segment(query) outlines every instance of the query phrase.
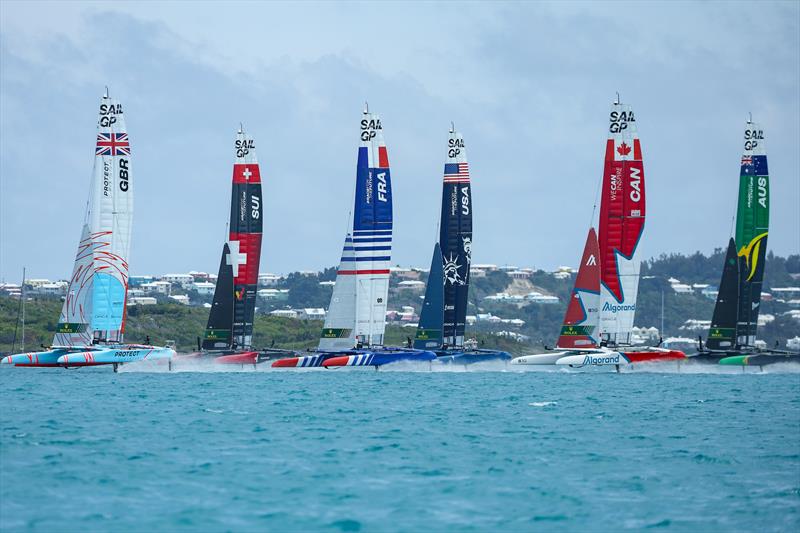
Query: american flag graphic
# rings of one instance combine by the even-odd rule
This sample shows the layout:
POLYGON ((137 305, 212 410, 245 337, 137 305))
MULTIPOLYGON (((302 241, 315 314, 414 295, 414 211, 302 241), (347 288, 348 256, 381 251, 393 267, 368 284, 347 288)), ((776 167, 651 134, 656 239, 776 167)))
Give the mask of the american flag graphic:
POLYGON ((444 183, 452 183, 469 182, 469 174, 468 163, 464 162, 465 163, 449 163, 445 164, 444 175, 444 183))
POLYGON ((752 157, 750 156, 743 156, 741 160, 741 164, 744 165, 752 165, 753 163, 752 157))
POLYGON ((131 151, 127 133, 98 133, 96 148, 96 155, 110 156, 125 155, 131 156, 131 151))

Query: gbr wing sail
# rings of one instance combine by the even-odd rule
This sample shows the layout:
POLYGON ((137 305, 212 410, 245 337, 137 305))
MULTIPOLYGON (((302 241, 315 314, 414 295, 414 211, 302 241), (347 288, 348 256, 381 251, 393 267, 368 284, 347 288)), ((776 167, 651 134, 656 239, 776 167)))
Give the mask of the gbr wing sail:
POLYGON ((53 346, 86 346, 95 341, 122 342, 125 323, 125 307, 129 273, 128 268, 133 210, 133 181, 131 162, 131 144, 126 130, 123 109, 120 102, 105 95, 100 102, 93 171, 84 221, 73 270, 53 341, 53 346))
POLYGON ((644 229, 645 217, 645 185, 641 145, 637 131, 635 114, 630 106, 616 102, 612 106, 609 117, 609 132, 606 145, 599 225, 599 253, 601 272, 601 285, 600 334, 611 343, 629 344, 635 313, 639 279, 640 259, 637 249, 644 229))

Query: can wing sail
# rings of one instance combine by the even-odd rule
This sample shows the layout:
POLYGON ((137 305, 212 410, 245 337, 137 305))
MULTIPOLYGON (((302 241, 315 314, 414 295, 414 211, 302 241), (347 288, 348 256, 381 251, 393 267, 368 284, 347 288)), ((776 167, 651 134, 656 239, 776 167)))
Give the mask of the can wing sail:
POLYGON ((350 267, 345 270, 340 269, 336 277, 348 275, 355 276, 356 292, 356 340, 366 346, 383 345, 390 272, 389 268, 391 257, 393 216, 391 180, 387 149, 384 141, 381 121, 378 115, 365 111, 360 124, 361 142, 358 153, 356 193, 354 209, 352 238, 353 242, 353 257, 349 259, 350 267))
POLYGON ((735 241, 732 237, 729 242, 720 284, 706 345, 708 349, 715 350, 733 349, 736 343, 737 321, 739 305, 739 261, 735 241))
POLYGON ((345 240, 340 263, 321 338, 318 346, 320 350, 343 350, 352 349, 356 343, 355 323, 356 317, 356 276, 349 272, 353 266, 355 254, 352 237, 348 232, 345 240))
POLYGON ((591 228, 588 233, 577 277, 574 285, 557 344, 558 348, 594 348, 598 346, 598 340, 596 333, 599 318, 598 305, 600 294, 600 272, 599 245, 595 229, 591 228))
POLYGON ((642 153, 632 106, 614 103, 611 110, 609 132, 606 147, 599 226, 599 239, 601 274, 601 292, 600 333, 612 343, 628 343, 633 325, 639 280, 640 258, 636 250, 644 229, 645 215, 645 195, 642 153))
POLYGON ((255 144, 253 138, 240 129, 235 140, 235 162, 233 168, 229 242, 229 262, 231 266, 234 280, 233 341, 238 347, 250 347, 252 343, 254 317, 262 239, 262 195, 260 169, 257 161, 255 144))
POLYGON ((131 150, 121 103, 105 96, 100 103, 94 165, 84 223, 72 274, 53 342, 54 346, 85 346, 96 340, 119 342, 123 341, 126 294, 128 283, 128 267, 133 209, 133 193, 131 163, 131 150))
POLYGON ((444 344, 451 346, 462 346, 464 341, 470 272, 472 237, 472 207, 469 169, 463 136, 452 128, 448 141, 448 153, 444 168, 443 189, 440 224, 440 242, 443 259, 444 293, 444 344))
POLYGON ((767 160, 763 128, 749 121, 745 127, 744 148, 740 170, 740 181, 736 225, 736 242, 739 247, 739 307, 737 333, 739 345, 753 346, 755 342, 766 256, 769 219, 769 181, 767 160))
POLYGON ((443 340, 444 300, 443 258, 440 245, 435 243, 432 258, 422 309, 420 313, 420 320, 415 335, 413 345, 414 349, 436 349, 441 348, 443 340))
POLYGON ((230 249, 227 243, 224 243, 213 300, 202 344, 203 350, 226 349, 231 347, 232 339, 232 331, 234 308, 234 283, 232 267, 230 263, 230 249))

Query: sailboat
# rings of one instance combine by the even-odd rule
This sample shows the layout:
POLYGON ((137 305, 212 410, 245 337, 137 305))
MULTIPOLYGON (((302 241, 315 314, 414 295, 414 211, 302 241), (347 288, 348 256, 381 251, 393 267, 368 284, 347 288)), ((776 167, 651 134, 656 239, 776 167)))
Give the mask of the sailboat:
POLYGON ((216 364, 257 364, 278 357, 284 357, 293 353, 289 350, 267 349, 254 349, 252 345, 258 277, 262 242, 263 206, 260 168, 257 159, 254 139, 240 126, 234 145, 235 159, 233 167, 228 240, 224 243, 213 300, 202 342, 198 341, 198 352, 181 358, 212 358, 216 364))
POLYGON ((443 189, 438 241, 435 245, 419 324, 414 339, 414 348, 435 351, 438 362, 466 364, 494 360, 511 360, 510 354, 503 351, 472 348, 465 345, 465 332, 472 249, 472 231, 473 209, 469 169, 463 136, 451 125, 447 146, 447 157, 444 167, 443 189))
POLYGON ((741 162, 735 236, 730 239, 726 254, 719 290, 705 347, 692 357, 693 361, 709 362, 730 365, 762 365, 799 358, 798 354, 776 350, 762 350, 755 346, 757 326, 766 258, 769 217, 769 180, 764 131, 760 126, 748 119, 745 129, 741 162))
MULTIPOLYGON (((631 334, 633 326, 639 282, 640 261, 638 248, 644 229, 646 209, 644 171, 641 145, 637 130, 635 115, 630 105, 622 104, 618 100, 613 103, 609 116, 609 129, 606 145, 596 255, 586 253, 593 248, 592 231, 588 237, 581 268, 585 268, 586 286, 599 289, 597 316, 587 316, 587 320, 596 320, 597 336, 582 340, 589 343, 586 349, 599 351, 558 356, 558 352, 527 356, 518 360, 515 364, 557 364, 580 367, 612 365, 618 367, 625 364, 686 358, 683 352, 655 347, 631 345, 631 334), (592 269, 585 263, 594 257, 592 269)), ((564 327, 571 326, 567 316, 564 327)), ((575 290, 569 305, 573 306, 575 290)), ((570 342, 559 338, 559 345, 564 342, 570 342)))
POLYGON ((72 273, 52 345, 49 350, 7 356, 2 363, 26 367, 61 367, 113 365, 116 370, 120 364, 142 360, 171 359, 175 352, 170 348, 124 343, 130 243, 133 212, 133 192, 134 184, 131 160, 131 144, 126 130, 123 109, 119 101, 111 98, 106 91, 100 103, 94 166, 83 226, 72 273))
POLYGON ((360 139, 356 177, 355 202, 351 225, 347 230, 333 292, 318 348, 313 354, 281 359, 271 365, 276 368, 297 367, 363 366, 377 366, 406 359, 431 360, 436 356, 430 352, 403 348, 384 347, 385 320, 389 285, 393 217, 392 194, 389 161, 380 117, 365 107, 360 124, 360 139))

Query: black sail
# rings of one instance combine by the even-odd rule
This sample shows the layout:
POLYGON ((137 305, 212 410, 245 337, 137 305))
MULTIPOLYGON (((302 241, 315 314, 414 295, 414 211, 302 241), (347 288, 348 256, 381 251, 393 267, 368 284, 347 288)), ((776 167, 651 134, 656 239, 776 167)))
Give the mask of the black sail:
POLYGON ((227 242, 223 247, 222 257, 220 262, 216 286, 202 345, 203 350, 225 349, 230 348, 231 343, 234 307, 234 282, 232 268, 227 259, 231 253, 227 242))
POLYGON ((739 305, 739 260, 735 240, 731 238, 728 246, 718 294, 706 345, 709 350, 729 350, 735 348, 737 336, 737 325, 739 305))

